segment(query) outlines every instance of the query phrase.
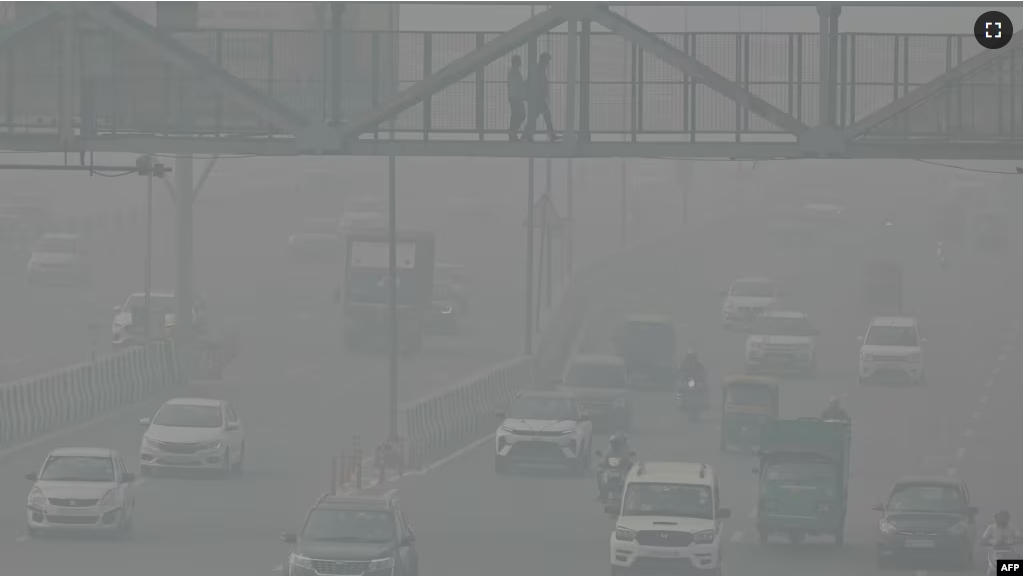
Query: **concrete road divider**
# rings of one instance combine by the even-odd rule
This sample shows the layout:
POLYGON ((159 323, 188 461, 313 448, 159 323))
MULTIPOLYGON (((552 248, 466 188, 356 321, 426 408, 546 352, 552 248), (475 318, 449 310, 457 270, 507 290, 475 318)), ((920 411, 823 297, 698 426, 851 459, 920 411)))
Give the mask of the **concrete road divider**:
POLYGON ((95 417, 107 411, 139 401, 165 390, 183 385, 185 380, 177 359, 172 340, 163 340, 144 346, 133 347, 98 357, 93 361, 53 371, 45 374, 0 385, 0 448, 24 440, 79 422, 95 417))

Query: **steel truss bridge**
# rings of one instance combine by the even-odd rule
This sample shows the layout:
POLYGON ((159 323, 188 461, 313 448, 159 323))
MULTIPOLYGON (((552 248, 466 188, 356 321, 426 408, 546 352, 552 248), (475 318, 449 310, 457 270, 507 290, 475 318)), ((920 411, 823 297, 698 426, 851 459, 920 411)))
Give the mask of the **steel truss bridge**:
POLYGON ((506 32, 351 32, 334 25, 322 31, 174 30, 156 28, 112 3, 56 3, 0 27, 0 151, 93 151, 223 155, 325 155, 559 157, 1020 159, 1022 118, 1021 34, 1000 50, 985 50, 969 35, 838 33, 842 2, 818 6, 820 33, 651 33, 599 3, 556 3, 506 32), (552 53, 551 106, 556 126, 565 132, 561 142, 509 142, 505 78, 511 53, 533 62, 540 49, 552 53))

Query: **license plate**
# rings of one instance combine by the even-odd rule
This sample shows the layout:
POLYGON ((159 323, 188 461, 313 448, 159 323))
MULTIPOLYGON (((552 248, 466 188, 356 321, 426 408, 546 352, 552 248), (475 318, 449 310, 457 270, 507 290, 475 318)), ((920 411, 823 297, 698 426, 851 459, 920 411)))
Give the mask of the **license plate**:
POLYGON ((677 558, 681 556, 681 552, 674 550, 655 549, 651 549, 644 552, 644 556, 652 557, 657 558, 677 558))
POLYGON ((47 514, 61 516, 92 516, 96 514, 91 511, 92 508, 72 508, 56 507, 49 511, 47 514))
POLYGON ((904 544, 906 548, 935 548, 935 543, 931 540, 906 540, 904 544))

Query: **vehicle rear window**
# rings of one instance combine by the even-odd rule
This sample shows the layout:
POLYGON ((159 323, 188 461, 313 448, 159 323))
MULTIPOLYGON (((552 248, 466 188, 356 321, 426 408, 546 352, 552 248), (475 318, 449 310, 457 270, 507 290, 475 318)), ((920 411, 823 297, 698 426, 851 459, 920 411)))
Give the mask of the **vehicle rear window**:
POLYGON ((729 387, 726 398, 726 403, 742 406, 764 407, 771 406, 774 400, 771 389, 765 386, 734 384, 729 387))
POLYGON ((626 376, 624 366, 613 364, 602 365, 581 363, 572 365, 567 374, 565 384, 570 387, 599 388, 624 388, 626 384, 626 376))

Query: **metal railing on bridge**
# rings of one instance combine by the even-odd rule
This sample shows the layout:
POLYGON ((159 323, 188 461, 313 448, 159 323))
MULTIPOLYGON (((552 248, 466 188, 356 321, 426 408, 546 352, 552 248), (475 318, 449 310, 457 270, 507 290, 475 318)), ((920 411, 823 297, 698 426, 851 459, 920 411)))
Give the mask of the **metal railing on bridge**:
MULTIPOLYGON (((705 140, 790 140, 791 136, 613 33, 591 34, 590 131, 594 140, 651 139, 677 134, 690 141, 705 140)), ((143 51, 126 49, 126 40, 97 30, 81 30, 79 55, 80 91, 91 86, 97 134, 275 135, 282 132, 241 108, 230 106, 195 74, 188 74, 143 51)), ((329 120, 332 114, 331 32, 230 30, 172 32, 173 38, 308 118, 329 120)), ((939 76, 984 49, 969 35, 943 35, 842 33, 839 41, 837 123, 844 127, 939 76)), ((665 33, 658 36, 809 126, 818 123, 818 35, 809 33, 665 33)), ((372 108, 386 96, 413 84, 500 35, 494 32, 343 32, 342 43, 340 121, 372 108), (391 54, 395 60, 390 66, 382 62, 391 54)), ((939 113, 905 114, 871 134, 904 138, 956 134, 959 138, 1021 139, 1021 61, 1019 57, 1004 60, 994 72, 983 74, 958 88, 939 113)), ((389 139, 392 128, 402 138, 484 139, 508 132, 508 109, 505 81, 509 57, 504 57, 399 115, 375 137, 389 139)), ((0 131, 56 132, 61 59, 53 31, 47 28, 0 59, 0 78, 7 89, 0 91, 0 131)), ((556 126, 564 126, 567 54, 567 34, 554 32, 538 37, 538 46, 552 54, 551 107, 556 126)), ((81 98, 74 99, 78 117, 81 98)))

